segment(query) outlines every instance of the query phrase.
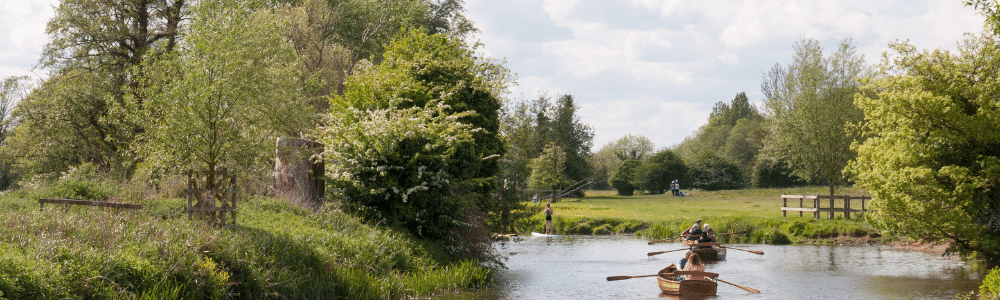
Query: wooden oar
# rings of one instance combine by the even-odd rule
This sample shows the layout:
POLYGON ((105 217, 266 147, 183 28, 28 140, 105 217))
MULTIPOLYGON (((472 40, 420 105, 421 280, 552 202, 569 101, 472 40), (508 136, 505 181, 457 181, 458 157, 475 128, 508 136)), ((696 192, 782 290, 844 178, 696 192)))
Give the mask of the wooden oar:
POLYGON ((739 250, 748 252, 760 255, 764 255, 764 252, 760 251, 753 250, 749 250, 731 247, 719 245, 719 247, 721 247, 729 249, 739 250))
POLYGON ((636 278, 649 277, 658 276, 662 274, 652 274, 654 275, 649 275, 629 276, 611 276, 607 277, 607 281, 613 281, 629 279, 636 278))
POLYGON ((681 249, 671 250, 665 251, 651 252, 647 253, 648 256, 652 256, 662 254, 664 253, 678 251, 689 250, 688 248, 685 248, 681 249))
MULTIPOLYGON (((733 283, 721 279, 715 278, 719 281, 732 285, 751 293, 760 293, 760 291, 744 286, 733 283)), ((609 279, 610 281, 610 276, 609 279)))
MULTIPOLYGON (((683 237, 684 236, 678 236, 676 237, 672 237, 672 238, 656 240, 648 242, 648 245, 652 245, 654 244, 672 240, 683 237)), ((727 235, 740 234, 744 234, 747 232, 745 231, 741 231, 739 232, 722 233, 717 235, 727 235)))
POLYGON ((678 236, 676 237, 672 237, 672 238, 656 240, 648 242, 648 245, 651 245, 662 242, 673 240, 681 237, 682 236, 678 236))

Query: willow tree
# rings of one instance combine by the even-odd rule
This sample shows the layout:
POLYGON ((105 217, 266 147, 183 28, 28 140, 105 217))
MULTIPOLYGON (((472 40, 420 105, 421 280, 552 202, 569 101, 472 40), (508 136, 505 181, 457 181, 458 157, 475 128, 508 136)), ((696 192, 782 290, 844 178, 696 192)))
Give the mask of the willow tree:
POLYGON ((912 45, 905 43, 890 43, 894 55, 884 56, 875 78, 862 80, 861 93, 855 100, 866 116, 859 129, 869 138, 856 146, 859 155, 849 168, 855 180, 872 194, 869 217, 879 228, 932 242, 944 241, 952 243, 953 249, 963 252, 979 252, 989 259, 1000 259, 1000 121, 1000 107, 996 98, 1000 91, 1000 45, 995 35, 986 33, 978 37, 969 35, 955 54, 945 51, 919 51, 912 45))
POLYGON ((843 178, 842 171, 856 155, 850 146, 856 137, 848 130, 848 124, 855 123, 863 118, 861 111, 854 105, 853 98, 858 89, 856 79, 866 73, 863 56, 856 53, 851 39, 843 40, 830 56, 823 58, 823 50, 818 41, 810 39, 803 39, 795 44, 793 62, 784 69, 778 65, 768 74, 762 90, 767 98, 765 104, 769 118, 770 133, 766 139, 763 153, 767 156, 789 162, 795 175, 816 182, 825 181, 829 186, 830 195, 834 195, 835 187, 843 178))

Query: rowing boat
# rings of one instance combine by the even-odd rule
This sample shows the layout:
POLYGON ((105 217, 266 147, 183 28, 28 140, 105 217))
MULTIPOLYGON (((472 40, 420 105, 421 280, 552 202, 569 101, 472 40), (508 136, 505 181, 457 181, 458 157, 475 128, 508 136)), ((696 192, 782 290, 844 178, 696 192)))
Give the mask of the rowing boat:
POLYGON ((658 286, 664 294, 675 295, 716 296, 718 283, 715 278, 720 274, 700 271, 676 271, 671 273, 661 273, 657 276, 658 286), (692 279, 676 280, 678 275, 683 275, 689 278, 694 277, 698 279, 692 279))
POLYGON ((727 253, 726 248, 720 247, 718 243, 697 243, 697 241, 689 240, 684 240, 683 243, 686 246, 690 246, 692 251, 699 255, 700 259, 704 261, 712 261, 725 260, 726 254, 727 253))

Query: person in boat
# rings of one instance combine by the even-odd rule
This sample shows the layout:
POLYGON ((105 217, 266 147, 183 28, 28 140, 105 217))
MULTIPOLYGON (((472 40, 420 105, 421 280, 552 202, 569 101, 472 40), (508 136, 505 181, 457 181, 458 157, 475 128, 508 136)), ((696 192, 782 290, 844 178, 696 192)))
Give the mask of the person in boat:
POLYGON ((702 224, 702 219, 697 219, 695 223, 689 228, 682 233, 682 236, 689 240, 696 240, 700 239, 703 233, 702 227, 701 222, 702 224))
POLYGON ((703 234, 700 240, 699 239, 699 243, 716 243, 717 241, 715 233, 712 227, 708 224, 705 224, 701 227, 703 227, 703 234))
MULTIPOLYGON (((685 256, 681 261, 681 271, 705 271, 706 267, 700 258, 696 253, 692 251, 688 251, 685 256)), ((682 276, 677 280, 706 280, 706 278, 702 276, 682 276)))
POLYGON ((553 233, 552 224, 552 218, 553 210, 551 206, 551 202, 547 202, 544 210, 545 216, 545 226, 546 226, 545 230, 545 234, 551 234, 553 233))

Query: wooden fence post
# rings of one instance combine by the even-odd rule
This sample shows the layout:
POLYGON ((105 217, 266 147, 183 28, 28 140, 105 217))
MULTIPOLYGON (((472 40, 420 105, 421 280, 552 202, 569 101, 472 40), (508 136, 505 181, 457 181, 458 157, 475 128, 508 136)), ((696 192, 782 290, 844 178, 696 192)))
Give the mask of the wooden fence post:
MULTIPOLYGON (((783 195, 782 199, 783 201, 783 207, 787 207, 787 197, 786 199, 783 195)), ((783 217, 787 217, 787 211, 783 210, 782 209, 782 213, 783 217)))

